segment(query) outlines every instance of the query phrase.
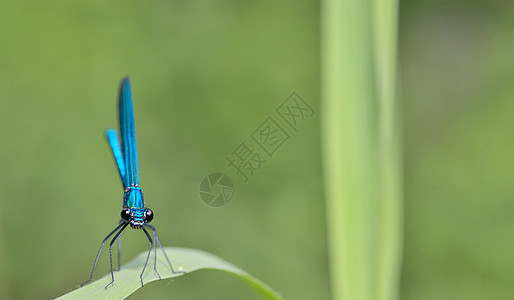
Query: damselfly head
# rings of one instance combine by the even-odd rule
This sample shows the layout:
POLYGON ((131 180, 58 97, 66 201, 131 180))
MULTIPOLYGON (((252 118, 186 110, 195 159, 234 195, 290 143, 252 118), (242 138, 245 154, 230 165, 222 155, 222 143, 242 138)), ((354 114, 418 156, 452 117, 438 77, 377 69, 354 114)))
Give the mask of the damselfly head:
POLYGON ((154 214, 152 210, 147 208, 132 208, 126 207, 122 209, 121 214, 122 219, 130 223, 130 226, 134 229, 141 229, 145 223, 149 223, 153 220, 154 214))

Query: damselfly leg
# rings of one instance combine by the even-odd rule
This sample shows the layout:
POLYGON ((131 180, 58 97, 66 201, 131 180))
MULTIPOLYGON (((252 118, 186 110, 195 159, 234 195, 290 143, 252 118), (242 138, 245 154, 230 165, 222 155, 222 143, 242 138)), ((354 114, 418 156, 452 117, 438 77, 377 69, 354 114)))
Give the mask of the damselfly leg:
MULTIPOLYGON (((142 278, 148 262, 152 249, 155 245, 154 246, 154 242, 147 231, 143 226, 142 228, 143 230, 151 244, 149 249, 148 254, 146 259, 145 264, 142 271, 140 275, 142 286, 144 286, 143 282, 143 278, 142 278)), ((160 281, 161 279, 160 274, 155 270, 159 278, 160 281)))
POLYGON ((110 266, 111 278, 112 278, 111 282, 107 285, 105 287, 106 290, 114 281, 113 265, 112 258, 112 246, 116 240, 123 231, 129 224, 128 222, 126 223, 124 223, 120 229, 113 238, 110 243, 109 249, 110 255, 110 266))
POLYGON ((120 223, 115 229, 106 236, 102 242, 99 250, 96 257, 89 279, 80 285, 80 287, 81 287, 88 283, 92 280, 93 274, 100 256, 102 250, 105 243, 113 234, 119 230, 120 230, 121 227, 125 228, 128 223, 125 223, 125 226, 123 227, 124 223, 120 223))
MULTIPOLYGON (((164 250, 159 238, 158 239, 158 235, 156 233, 156 229, 154 226, 147 224, 145 224, 143 225, 151 229, 153 232, 154 239, 161 249, 173 274, 186 274, 186 272, 184 271, 175 271, 165 251, 164 250)), ((155 254, 155 261, 154 268, 156 272, 156 251, 155 254)))
POLYGON ((120 235, 118 239, 118 266, 116 270, 115 268, 115 271, 119 271, 121 267, 121 241, 122 235, 120 235))

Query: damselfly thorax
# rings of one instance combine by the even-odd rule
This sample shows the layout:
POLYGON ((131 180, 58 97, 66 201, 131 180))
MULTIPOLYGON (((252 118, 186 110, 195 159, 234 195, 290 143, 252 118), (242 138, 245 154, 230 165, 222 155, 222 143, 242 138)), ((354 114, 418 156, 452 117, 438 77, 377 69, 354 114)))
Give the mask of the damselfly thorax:
POLYGON ((152 221, 154 216, 153 211, 149 209, 144 207, 144 201, 142 191, 140 187, 135 185, 133 185, 126 188, 124 193, 123 204, 123 208, 121 212, 121 216, 124 221, 129 222, 131 227, 134 229, 141 229, 143 225, 152 221))

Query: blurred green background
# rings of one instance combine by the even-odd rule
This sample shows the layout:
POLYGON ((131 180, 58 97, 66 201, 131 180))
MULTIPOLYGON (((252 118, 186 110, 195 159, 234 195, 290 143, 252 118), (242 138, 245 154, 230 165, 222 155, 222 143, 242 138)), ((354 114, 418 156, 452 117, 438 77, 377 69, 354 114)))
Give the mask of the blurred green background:
MULTIPOLYGON (((0 2, 0 240, 0 293, 4 299, 39 299, 60 296, 86 280, 101 240, 118 222, 123 190, 103 133, 106 128, 116 126, 116 96, 119 80, 130 74, 134 93, 141 177, 146 202, 156 212, 154 223, 164 245, 199 248, 216 254, 263 280, 289 299, 330 299, 320 147, 320 114, 308 120, 256 175, 245 184, 226 165, 225 158, 259 126, 292 91, 296 91, 319 112, 319 1, 150 1, 49 1, 38 3, 8 0, 0 2), (237 192, 229 205, 216 210, 201 203, 197 188, 204 176, 217 170, 233 178, 237 192)), ((401 299, 505 299, 513 294, 514 266, 514 203, 512 199, 514 176, 514 84, 514 42, 514 6, 511 1, 402 1, 400 5, 400 92, 404 109, 405 145, 405 241, 401 299)), ((240 280, 222 272, 203 271, 170 281, 155 282, 133 294, 132 299, 221 299, 258 299, 257 295, 240 280)), ((148 248, 145 235, 132 229, 123 235, 123 258, 125 262, 148 248)), ((96 276, 108 273, 108 257, 103 253, 96 276)))

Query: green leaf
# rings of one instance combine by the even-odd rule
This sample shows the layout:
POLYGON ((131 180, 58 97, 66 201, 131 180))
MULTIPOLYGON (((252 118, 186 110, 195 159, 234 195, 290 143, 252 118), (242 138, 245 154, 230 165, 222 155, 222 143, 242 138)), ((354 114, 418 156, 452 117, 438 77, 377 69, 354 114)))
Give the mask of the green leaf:
MULTIPOLYGON (((103 277, 81 288, 75 290, 58 298, 59 299, 122 299, 127 297, 141 287, 140 274, 145 262, 148 253, 146 252, 140 254, 134 259, 127 264, 121 267, 121 270, 114 273, 115 281, 109 288, 105 289, 105 287, 111 280, 110 273, 103 277)), ((266 299, 283 299, 281 295, 274 291, 269 286, 235 266, 216 256, 200 250, 195 249, 166 247, 165 250, 172 263, 175 270, 183 270, 189 273, 203 269, 212 269, 227 272, 235 275, 243 279, 266 299)), ((166 279, 186 275, 181 273, 176 274, 172 273, 164 257, 161 252, 157 257, 157 267, 162 279, 166 279)), ((159 280, 153 269, 154 258, 153 252, 143 277, 145 285, 153 281, 159 280)), ((174 293, 170 288, 170 294, 174 293)))

